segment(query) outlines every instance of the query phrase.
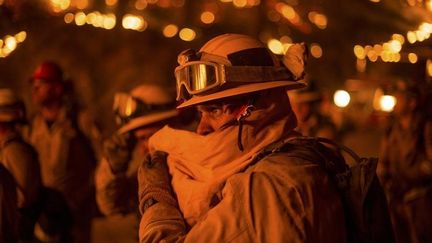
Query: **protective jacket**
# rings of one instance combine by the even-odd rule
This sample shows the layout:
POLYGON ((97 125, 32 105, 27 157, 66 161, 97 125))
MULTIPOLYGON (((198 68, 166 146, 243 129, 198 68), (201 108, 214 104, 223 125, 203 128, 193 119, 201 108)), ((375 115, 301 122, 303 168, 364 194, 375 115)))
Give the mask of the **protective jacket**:
POLYGON ((428 225, 432 224, 432 138, 432 122, 418 116, 413 119, 412 125, 408 129, 404 129, 398 122, 394 124, 389 132, 383 140, 380 162, 381 166, 380 171, 381 179, 386 189, 395 232, 397 237, 400 242, 428 242, 432 241, 432 234, 428 225))
POLYGON ((92 145, 98 142, 92 142, 91 138, 95 138, 89 133, 95 126, 84 112, 80 112, 71 108, 63 107, 58 117, 54 122, 50 123, 43 118, 41 114, 37 114, 32 121, 28 137, 29 141, 35 148, 39 156, 41 175, 43 186, 47 188, 48 195, 46 197, 48 201, 44 210, 45 220, 40 222, 43 233, 39 234, 38 238, 72 238, 65 233, 71 231, 74 242, 89 242, 90 238, 91 222, 92 213, 95 207, 94 190, 94 170, 96 163, 96 150, 92 145), (56 207, 49 207, 50 203, 58 206, 56 207), (48 233, 51 236, 41 236, 48 233))
POLYGON ((34 203, 38 200, 41 184, 40 171, 36 153, 32 147, 21 139, 17 133, 12 132, 2 141, 0 141, 0 162, 13 176, 17 184, 18 208, 24 208, 34 203))
POLYGON ((142 218, 140 228, 140 242, 158 242, 162 240, 185 242, 346 242, 346 232, 344 214, 342 204, 337 191, 324 170, 316 164, 299 158, 289 158, 282 152, 265 158, 241 173, 233 175, 228 178, 220 196, 214 198, 213 206, 204 217, 193 226, 188 233, 181 212, 176 208, 166 204, 158 203, 147 209, 142 218))
POLYGON ((285 138, 300 135, 293 131, 296 119, 285 97, 269 94, 266 98, 244 121, 241 137, 238 133, 240 126, 232 125, 210 134, 203 136, 192 133, 165 128, 155 134, 149 141, 150 151, 160 150, 168 153, 168 165, 172 180, 171 184, 178 200, 179 208, 175 207, 163 202, 154 204, 143 212, 140 225, 140 242, 158 242, 163 240, 184 242, 346 242, 346 235, 344 210, 335 185, 331 181, 325 170, 315 163, 301 158, 292 158, 283 153, 276 153, 254 163, 254 157, 271 144, 285 138), (245 150, 239 150, 236 142, 239 135, 245 150))
POLYGON ((18 213, 17 209, 16 186, 13 177, 7 169, 0 163, 0 242, 18 242, 18 213))
POLYGON ((96 171, 95 177, 96 189, 96 198, 99 209, 105 215, 127 214, 128 213, 137 212, 138 199, 137 198, 137 180, 136 176, 139 164, 137 159, 132 159, 129 163, 128 169, 126 172, 114 173, 111 169, 109 163, 105 157, 100 162, 96 171))
POLYGON ((92 147, 90 137, 86 135, 80 127, 90 127, 89 125, 81 124, 81 113, 75 113, 65 108, 61 111, 58 119, 49 125, 40 114, 36 115, 31 124, 29 139, 30 143, 34 146, 39 156, 42 181, 44 186, 55 190, 61 192, 72 209, 78 209, 82 204, 90 196, 93 171, 96 163, 94 150, 92 147))

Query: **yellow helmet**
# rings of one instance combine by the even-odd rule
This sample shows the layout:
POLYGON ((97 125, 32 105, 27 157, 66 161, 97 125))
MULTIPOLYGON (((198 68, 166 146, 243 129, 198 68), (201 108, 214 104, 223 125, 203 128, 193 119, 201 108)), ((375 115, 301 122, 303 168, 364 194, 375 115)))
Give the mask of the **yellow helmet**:
POLYGON ((182 52, 178 57, 179 66, 175 70, 177 89, 177 100, 185 100, 178 108, 185 107, 223 98, 274 88, 297 89, 305 86, 303 80, 304 74, 304 66, 306 58, 306 49, 304 44, 295 44, 290 47, 287 52, 281 60, 277 57, 261 42, 247 35, 235 34, 226 34, 215 37, 209 41, 197 52, 191 49, 182 52))
POLYGON ((0 122, 21 122, 25 121, 25 108, 24 104, 15 94, 12 90, 5 88, 1 89, 0 90, 0 122))
POLYGON ((144 84, 136 87, 129 93, 116 93, 114 97, 114 102, 113 109, 116 116, 116 123, 121 126, 117 132, 117 133, 122 134, 144 126, 150 125, 159 122, 172 118, 178 115, 178 111, 174 108, 176 104, 173 96, 170 92, 162 87, 152 84, 144 84))

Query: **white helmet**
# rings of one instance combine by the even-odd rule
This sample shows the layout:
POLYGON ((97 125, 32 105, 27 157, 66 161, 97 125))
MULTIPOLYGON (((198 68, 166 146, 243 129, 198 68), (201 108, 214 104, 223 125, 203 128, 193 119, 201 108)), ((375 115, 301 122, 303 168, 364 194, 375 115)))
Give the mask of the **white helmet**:
POLYGON ((114 102, 113 109, 115 113, 117 123, 121 126, 118 131, 119 135, 138 128, 166 120, 174 117, 178 115, 178 112, 175 108, 175 103, 174 96, 169 93, 166 88, 152 84, 144 84, 136 87, 137 88, 132 89, 130 93, 116 93, 114 97, 114 102))
POLYGON ((306 56, 306 49, 304 44, 295 44, 291 46, 281 61, 262 43, 249 36, 237 34, 226 34, 215 37, 209 41, 197 52, 190 49, 183 52, 178 56, 178 61, 180 65, 176 68, 175 72, 177 84, 177 100, 183 99, 185 100, 178 108, 184 107, 222 98, 269 89, 281 87, 288 89, 304 88, 305 84, 302 80, 304 76, 304 67, 306 56))
POLYGON ((21 122, 25 120, 25 108, 23 103, 15 94, 11 89, 3 88, 4 89, 0 89, 0 122, 21 122))

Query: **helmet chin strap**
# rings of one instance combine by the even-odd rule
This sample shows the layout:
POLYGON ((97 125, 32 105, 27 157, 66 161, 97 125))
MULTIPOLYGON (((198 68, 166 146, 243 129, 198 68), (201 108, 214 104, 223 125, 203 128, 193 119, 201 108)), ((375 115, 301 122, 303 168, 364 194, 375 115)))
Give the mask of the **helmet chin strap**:
POLYGON ((253 104, 254 103, 252 99, 250 100, 249 100, 248 104, 242 107, 240 112, 237 118, 238 125, 238 137, 237 141, 238 147, 240 151, 244 151, 244 148, 242 142, 242 134, 243 122, 245 118, 249 117, 251 113, 255 108, 253 104))

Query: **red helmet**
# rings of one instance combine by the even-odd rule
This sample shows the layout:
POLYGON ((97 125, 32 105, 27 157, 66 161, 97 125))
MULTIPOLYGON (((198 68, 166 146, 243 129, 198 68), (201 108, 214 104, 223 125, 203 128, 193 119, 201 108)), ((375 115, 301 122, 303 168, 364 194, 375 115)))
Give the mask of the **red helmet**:
POLYGON ((50 82, 62 82, 63 80, 63 72, 60 66, 57 64, 51 61, 45 61, 36 68, 30 80, 31 81, 35 79, 41 79, 50 82))

